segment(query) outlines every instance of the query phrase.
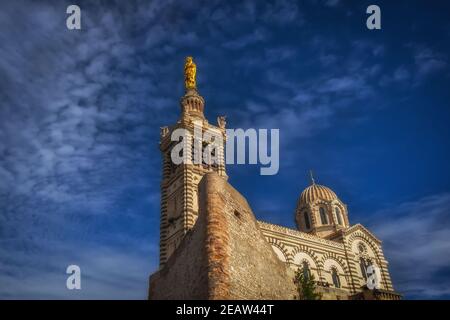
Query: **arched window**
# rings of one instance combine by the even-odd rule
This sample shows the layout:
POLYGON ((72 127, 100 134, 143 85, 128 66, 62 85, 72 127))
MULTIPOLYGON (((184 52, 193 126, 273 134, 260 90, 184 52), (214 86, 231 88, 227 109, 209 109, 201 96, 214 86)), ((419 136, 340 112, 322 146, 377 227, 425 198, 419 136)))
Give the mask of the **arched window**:
POLYGON ((336 288, 340 288, 341 286, 341 285, 338 273, 336 269, 334 267, 332 270, 332 279, 333 283, 336 288))
POLYGON ((328 224, 328 221, 327 216, 325 212, 325 209, 322 207, 319 208, 319 209, 321 221, 322 225, 328 224))
POLYGON ((340 225, 343 225, 342 220, 341 212, 339 208, 337 207, 336 206, 335 211, 337 219, 337 223, 340 225))
POLYGON ((303 275, 306 280, 310 279, 311 275, 311 274, 308 263, 305 261, 304 260, 302 264, 303 270, 303 275))
POLYGON ((306 229, 310 229, 311 227, 309 215, 307 211, 304 211, 304 220, 306 228, 306 229))
POLYGON ((362 258, 360 258, 360 266, 361 272, 363 276, 364 279, 367 280, 367 268, 365 260, 362 258))

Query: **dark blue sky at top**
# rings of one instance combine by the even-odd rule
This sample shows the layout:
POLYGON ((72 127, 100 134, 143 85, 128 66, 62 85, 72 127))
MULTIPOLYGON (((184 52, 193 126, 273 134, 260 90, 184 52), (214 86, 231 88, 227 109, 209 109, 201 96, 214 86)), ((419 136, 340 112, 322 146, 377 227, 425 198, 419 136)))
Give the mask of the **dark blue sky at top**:
POLYGON ((0 298, 146 298, 147 276, 158 267, 160 155, 158 149, 159 127, 175 123, 180 114, 179 99, 183 93, 183 58, 190 54, 196 60, 199 90, 206 100, 205 113, 212 124, 218 115, 227 115, 228 128, 280 128, 280 172, 274 176, 259 176, 259 166, 228 165, 229 182, 245 195, 258 218, 294 228, 293 214, 299 193, 309 184, 308 170, 313 168, 317 182, 331 187, 348 206, 351 223, 362 223, 383 240, 395 288, 409 298, 450 298, 450 194, 449 143, 450 98, 449 85, 450 5, 445 1, 248 1, 77 1, 82 11, 82 31, 68 31, 65 26, 67 1, 3 1, 0 16, 0 298), (77 263, 82 269, 82 291, 75 292, 65 289, 65 267, 77 263), (382 30, 370 31, 365 27, 367 5, 379 4, 382 14, 382 30))

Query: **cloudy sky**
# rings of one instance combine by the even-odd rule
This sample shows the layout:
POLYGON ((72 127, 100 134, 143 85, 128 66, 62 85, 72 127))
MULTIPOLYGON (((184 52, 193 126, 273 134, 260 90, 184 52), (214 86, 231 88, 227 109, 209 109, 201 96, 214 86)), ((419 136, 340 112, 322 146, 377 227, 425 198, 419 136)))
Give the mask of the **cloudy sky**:
POLYGON ((146 299, 148 275, 158 266, 160 154, 158 149, 159 127, 173 123, 179 118, 179 99, 183 92, 183 57, 193 55, 197 64, 198 86, 206 101, 206 116, 214 123, 217 115, 226 114, 229 128, 280 128, 280 172, 274 176, 259 176, 259 166, 227 166, 230 182, 246 196, 259 219, 294 227, 293 216, 297 197, 309 183, 307 172, 313 168, 317 182, 331 187, 348 206, 351 223, 363 223, 383 240, 395 288, 407 298, 450 298, 450 147, 448 140, 450 132, 450 59, 450 5, 445 1, 345 1, 341 0, 265 1, 34 1, 6 0, 1 3, 0 18, 0 298, 115 298, 146 299), (382 31, 369 31, 366 27, 366 7, 374 2, 382 8, 382 31), (65 269, 70 263, 81 266, 82 290, 67 290, 65 269), (81 30, 66 29, 66 6, 76 3, 81 7, 81 30))

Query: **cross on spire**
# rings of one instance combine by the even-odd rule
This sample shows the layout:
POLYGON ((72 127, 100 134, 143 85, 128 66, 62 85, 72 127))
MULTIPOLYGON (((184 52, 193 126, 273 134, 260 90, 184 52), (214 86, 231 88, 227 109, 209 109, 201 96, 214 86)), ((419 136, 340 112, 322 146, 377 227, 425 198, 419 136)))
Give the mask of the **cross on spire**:
POLYGON ((314 181, 313 171, 311 170, 309 170, 310 176, 311 181, 312 185, 315 185, 315 179, 314 181))

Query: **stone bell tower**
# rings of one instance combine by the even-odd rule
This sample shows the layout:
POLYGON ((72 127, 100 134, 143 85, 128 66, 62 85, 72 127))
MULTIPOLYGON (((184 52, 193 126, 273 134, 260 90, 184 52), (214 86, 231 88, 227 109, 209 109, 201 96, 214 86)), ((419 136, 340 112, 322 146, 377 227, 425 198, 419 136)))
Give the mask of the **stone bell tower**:
POLYGON ((218 160, 212 163, 204 160, 196 161, 184 161, 180 164, 175 164, 172 158, 172 150, 179 143, 184 143, 184 148, 180 155, 185 159, 198 159, 199 150, 204 151, 208 146, 211 140, 206 138, 205 131, 221 137, 225 143, 225 117, 218 117, 218 126, 210 125, 204 115, 204 109, 205 101, 198 91, 196 85, 196 66, 191 56, 187 57, 184 70, 185 82, 185 95, 180 99, 181 115, 178 121, 174 125, 161 128, 160 149, 162 156, 161 208, 160 227, 160 267, 162 267, 178 246, 186 233, 194 226, 198 215, 198 204, 197 187, 203 175, 212 171, 217 172, 220 176, 227 177, 225 169, 224 152, 224 143, 216 149, 214 156, 218 160), (178 139, 172 138, 172 134, 177 129, 184 129, 184 135, 178 139), (196 150, 194 145, 199 146, 196 150))

